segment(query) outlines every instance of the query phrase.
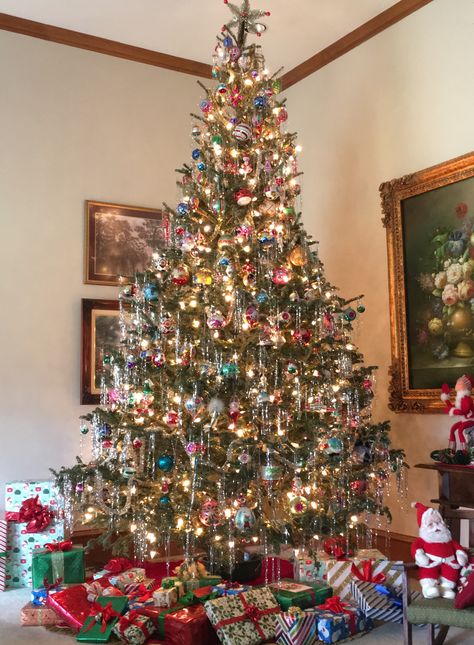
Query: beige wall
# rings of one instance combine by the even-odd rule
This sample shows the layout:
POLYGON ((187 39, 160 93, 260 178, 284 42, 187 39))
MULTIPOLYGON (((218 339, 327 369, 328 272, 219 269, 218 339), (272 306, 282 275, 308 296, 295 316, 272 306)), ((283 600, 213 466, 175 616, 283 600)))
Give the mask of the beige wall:
POLYGON ((0 241, 0 339, 0 508, 5 480, 48 476, 48 467, 72 463, 79 449, 79 416, 90 409, 79 405, 80 298, 115 298, 116 288, 83 285, 83 253, 84 199, 93 199, 153 207, 177 198, 174 169, 186 159, 191 145, 189 113, 199 100, 200 91, 193 77, 0 31, 0 216, 2 223, 0 241))
MULTIPOLYGON (((447 445, 449 421, 446 416, 394 415, 387 408, 388 368, 390 361, 390 331, 385 230, 382 226, 378 188, 380 183, 452 158, 474 149, 474 107, 473 58, 470 43, 474 35, 474 2, 470 0, 436 0, 430 4, 287 91, 291 128, 299 132, 299 140, 303 145, 303 213, 307 228, 320 243, 320 252, 328 277, 347 296, 364 293, 367 310, 361 319, 358 341, 368 363, 379 365, 375 419, 391 419, 394 445, 405 448, 410 465, 429 460, 430 450, 447 445)), ((412 469, 409 474, 409 499, 428 503, 437 493, 436 474, 412 469)), ((393 531, 409 534, 416 533, 415 515, 411 510, 403 511, 392 501, 393 531)))

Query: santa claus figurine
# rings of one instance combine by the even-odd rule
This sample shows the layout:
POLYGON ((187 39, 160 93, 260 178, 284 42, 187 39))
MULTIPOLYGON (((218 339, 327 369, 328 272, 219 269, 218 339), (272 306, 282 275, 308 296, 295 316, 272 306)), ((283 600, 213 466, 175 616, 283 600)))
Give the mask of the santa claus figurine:
POLYGON ((419 578, 424 598, 435 598, 440 596, 451 599, 455 597, 455 591, 459 577, 461 567, 468 563, 468 555, 461 545, 452 539, 451 534, 438 510, 427 507, 420 503, 411 505, 417 509, 417 519, 419 527, 419 536, 412 544, 411 553, 419 567, 419 578))
POLYGON ((450 429, 449 448, 456 451, 456 433, 459 440, 459 445, 458 449, 465 451, 467 448, 465 434, 469 430, 474 431, 474 404, 472 398, 472 391, 474 383, 473 377, 469 375, 464 375, 457 379, 455 386, 456 396, 454 405, 450 400, 450 387, 446 384, 442 384, 441 400, 445 402, 447 411, 450 416, 457 416, 465 418, 456 422, 450 429))

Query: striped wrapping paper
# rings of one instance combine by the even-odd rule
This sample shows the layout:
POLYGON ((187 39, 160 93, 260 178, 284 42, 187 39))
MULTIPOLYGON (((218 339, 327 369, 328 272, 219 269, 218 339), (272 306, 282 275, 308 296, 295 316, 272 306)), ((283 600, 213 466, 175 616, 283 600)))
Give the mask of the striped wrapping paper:
POLYGON ((6 549, 7 539, 7 524, 6 520, 0 520, 0 591, 5 591, 6 579, 6 563, 7 553, 6 549))
POLYGON ((290 612, 283 612, 276 616, 275 623, 276 642, 280 645, 313 645, 318 642, 317 625, 317 618, 314 614, 304 613, 299 614, 290 612))
MULTIPOLYGON (((327 562, 327 584, 333 588, 333 593, 341 598, 341 600, 351 600, 351 582, 358 579, 351 573, 353 563, 361 572, 363 560, 358 557, 354 557, 349 560, 336 560, 332 559, 327 562)), ((384 574, 385 578, 383 583, 391 587, 402 587, 402 572, 393 569, 393 565, 401 563, 383 559, 372 561, 372 576, 373 578, 379 574, 384 574)))
MULTIPOLYGON (((403 618, 402 607, 398 607, 393 604, 388 597, 382 594, 377 591, 374 584, 369 582, 354 581, 350 584, 353 597, 364 614, 368 617, 386 622, 403 623, 403 618)), ((421 597, 421 593, 416 591, 411 594, 413 601, 421 597)))

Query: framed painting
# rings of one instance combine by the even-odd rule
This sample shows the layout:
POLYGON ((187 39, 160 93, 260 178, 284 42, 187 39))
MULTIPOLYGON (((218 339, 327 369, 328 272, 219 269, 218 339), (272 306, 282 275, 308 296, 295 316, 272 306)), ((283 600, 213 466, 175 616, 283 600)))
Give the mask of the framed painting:
POLYGON ((457 377, 474 371, 474 152, 430 168, 384 183, 380 187, 384 223, 387 233, 392 351, 391 378, 389 408, 396 412, 438 413, 444 411, 444 404, 440 400, 440 387, 444 382, 453 387, 457 377))
POLYGON ((121 334, 119 315, 119 300, 82 299, 82 321, 81 366, 81 404, 93 404, 98 405, 100 401, 101 381, 103 374, 104 355, 119 347, 121 334))
POLYGON ((86 201, 85 251, 85 284, 120 285, 120 276, 131 277, 137 272, 143 272, 150 264, 153 251, 163 246, 167 237, 167 216, 160 210, 91 201, 86 201))

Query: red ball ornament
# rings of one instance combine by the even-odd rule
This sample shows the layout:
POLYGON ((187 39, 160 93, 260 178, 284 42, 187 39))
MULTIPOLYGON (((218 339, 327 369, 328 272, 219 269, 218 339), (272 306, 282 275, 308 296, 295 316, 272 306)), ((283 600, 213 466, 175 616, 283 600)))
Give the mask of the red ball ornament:
POLYGON ((372 381, 369 379, 365 379, 363 382, 363 386, 366 390, 370 390, 372 387, 372 381))
POLYGON ((173 410, 169 410, 163 417, 163 420, 165 424, 171 427, 173 427, 177 425, 178 424, 179 416, 177 412, 173 410))
POLYGON ((350 488, 355 494, 360 495, 361 495, 367 492, 368 484, 367 480, 355 480, 350 483, 350 488))
POLYGON ((272 272, 272 282, 277 285, 281 286, 287 284, 291 277, 291 272, 285 267, 275 267, 272 272))
POLYGON ((246 188, 242 188, 236 192, 234 196, 236 201, 239 206, 245 206, 251 203, 253 196, 253 192, 246 188))
POLYGON ((208 499, 201 507, 199 514, 199 518, 202 524, 206 526, 218 526, 222 521, 222 515, 220 512, 219 505, 217 501, 213 499, 208 499))
POLYGON ((308 344, 311 340, 312 334, 311 330, 305 328, 301 328, 296 330, 293 332, 293 340, 304 345, 308 344))
POLYGON ((246 309, 245 314, 245 318, 247 322, 251 327, 255 326, 258 322, 258 311, 256 307, 252 305, 251 305, 246 309))
POLYGON ((171 274, 171 279, 174 284, 181 286, 187 284, 190 278, 189 270, 186 265, 179 265, 174 268, 171 274))
POLYGON ((132 444, 135 449, 140 449, 143 445, 143 443, 141 439, 137 438, 135 438, 132 444))

